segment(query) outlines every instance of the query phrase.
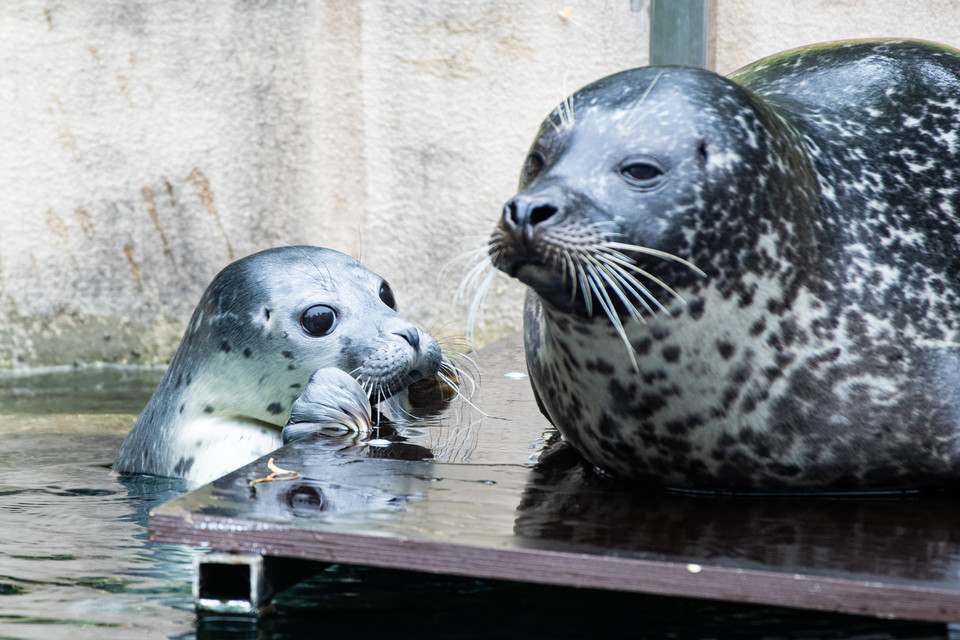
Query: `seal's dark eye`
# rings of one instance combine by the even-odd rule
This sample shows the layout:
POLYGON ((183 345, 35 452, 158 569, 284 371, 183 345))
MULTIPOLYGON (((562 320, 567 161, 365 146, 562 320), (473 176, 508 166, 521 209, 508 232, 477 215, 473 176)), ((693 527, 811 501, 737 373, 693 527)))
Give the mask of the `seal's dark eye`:
POLYGON ((337 320, 337 315, 333 308, 326 305, 314 305, 305 310, 302 315, 300 321, 302 327, 307 334, 316 337, 320 337, 325 336, 332 332, 337 320))
POLYGON ((656 165, 646 162, 632 162, 621 167, 620 172, 628 181, 638 186, 648 188, 656 185, 660 183, 660 179, 663 175, 663 171, 656 165))
POLYGON ((397 310, 397 305, 395 297, 389 284, 385 281, 380 284, 379 296, 382 302, 392 309, 397 310))
POLYGON ((524 185, 534 178, 543 170, 545 163, 544 157, 538 152, 533 152, 526 158, 522 174, 521 181, 524 185))

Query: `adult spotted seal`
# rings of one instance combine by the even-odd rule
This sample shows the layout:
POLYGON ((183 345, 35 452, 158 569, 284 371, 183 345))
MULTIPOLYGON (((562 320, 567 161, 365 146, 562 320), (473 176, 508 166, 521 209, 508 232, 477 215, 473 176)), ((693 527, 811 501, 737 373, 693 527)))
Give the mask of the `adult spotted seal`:
POLYGON ((123 473, 142 473, 185 478, 193 484, 212 480, 280 446, 282 430, 295 406, 297 410, 285 440, 305 435, 304 423, 332 422, 358 430, 370 421, 369 397, 374 403, 389 398, 395 411, 403 412, 402 400, 410 383, 437 374, 444 359, 436 340, 400 316, 390 284, 351 257, 332 250, 307 246, 269 249, 234 262, 218 274, 203 295, 166 374, 118 452, 113 470, 123 473), (328 368, 349 372, 354 379, 328 368))
POLYGON ((898 489, 955 483, 960 474, 960 51, 916 41, 859 41, 805 47, 759 61, 726 77, 689 67, 639 68, 600 79, 567 99, 542 125, 523 168, 519 193, 508 202, 488 246, 493 265, 529 286, 524 323, 525 351, 534 390, 546 416, 591 463, 615 475, 672 487, 717 490, 827 490, 898 489))

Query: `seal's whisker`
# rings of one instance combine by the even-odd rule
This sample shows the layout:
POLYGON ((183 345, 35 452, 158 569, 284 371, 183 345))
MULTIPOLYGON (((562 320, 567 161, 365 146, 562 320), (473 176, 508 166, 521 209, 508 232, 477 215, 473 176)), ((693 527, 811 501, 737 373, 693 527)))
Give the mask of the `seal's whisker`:
MULTIPOLYGON (((456 305, 459 301, 465 297, 467 291, 474 288, 481 277, 488 268, 492 268, 492 264, 485 248, 482 248, 483 255, 479 257, 479 261, 473 265, 461 280, 457 288, 453 297, 453 304, 456 305)), ((479 255, 481 250, 475 252, 479 255)))
MULTIPOLYGON (((627 352, 634 369, 638 370, 638 366, 635 353, 620 319, 613 306, 612 302, 606 292, 601 282, 595 280, 600 276, 596 276, 591 269, 590 287, 611 323, 627 348, 627 352)), ((587 265, 589 269, 591 265, 587 265)))
MULTIPOLYGON (((648 300, 652 301, 657 308, 662 311, 667 311, 645 286, 630 274, 615 266, 611 265, 602 265, 600 268, 618 281, 620 288, 624 289, 634 297, 650 315, 655 315, 655 310, 648 302, 648 300)), ((634 316, 643 322, 647 321, 641 316, 634 316)))
MULTIPOLYGON (((470 384, 470 398, 477 392, 477 380, 480 376, 478 367, 476 361, 467 355, 459 352, 454 352, 444 351, 445 357, 441 364, 439 372, 448 375, 453 375, 459 380, 466 379, 470 384), (470 369, 458 365, 465 361, 470 369)), ((459 382, 456 388, 460 389, 463 385, 459 382)))
POLYGON ((483 307, 491 284, 498 272, 492 268, 480 284, 468 310, 467 325, 465 338, 470 345, 474 344, 475 327, 477 320, 482 314, 483 307))
MULTIPOLYGON (((608 267, 600 263, 592 256, 590 256, 591 263, 594 267, 597 274, 606 282, 609 287, 621 301, 631 317, 641 322, 646 322, 642 315, 624 293, 623 286, 614 280, 623 282, 622 278, 608 267)), ((652 316, 653 310, 646 301, 628 286, 627 288, 638 300, 652 316)))
POLYGON ((438 372, 437 376, 443 381, 455 389, 457 393, 456 395, 464 402, 479 413, 484 417, 488 417, 490 416, 470 401, 470 398, 461 393, 458 386, 456 386, 455 382, 451 380, 443 374, 438 372))
MULTIPOLYGON (((652 302, 663 312, 668 312, 663 304, 655 297, 651 291, 628 271, 632 271, 649 279, 663 288, 685 305, 683 298, 674 290, 659 279, 640 268, 630 262, 621 261, 630 259, 625 256, 620 256, 621 260, 615 256, 598 252, 597 259, 609 265, 621 277, 627 279, 634 289, 652 302)), ((653 310, 648 307, 649 311, 653 314, 653 310)))
POLYGON ((613 241, 605 241, 602 246, 612 249, 616 249, 641 253, 677 262, 693 270, 700 275, 705 277, 706 273, 689 261, 673 254, 643 246, 617 242, 613 241))
POLYGON ((451 258, 444 263, 441 268, 438 275, 438 279, 443 277, 450 268, 457 263, 464 262, 468 268, 476 261, 482 262, 488 255, 488 244, 483 245, 463 252, 451 258))
POLYGON ((661 70, 653 79, 638 99, 632 103, 628 104, 625 108, 629 115, 624 120, 623 125, 627 127, 634 127, 637 123, 637 119, 639 116, 639 109, 652 91, 654 87, 665 72, 661 70))
POLYGON ((585 270, 581 260, 577 260, 576 265, 581 286, 581 290, 583 291, 586 312, 588 316, 592 316, 593 312, 591 289, 587 286, 590 281, 585 270))

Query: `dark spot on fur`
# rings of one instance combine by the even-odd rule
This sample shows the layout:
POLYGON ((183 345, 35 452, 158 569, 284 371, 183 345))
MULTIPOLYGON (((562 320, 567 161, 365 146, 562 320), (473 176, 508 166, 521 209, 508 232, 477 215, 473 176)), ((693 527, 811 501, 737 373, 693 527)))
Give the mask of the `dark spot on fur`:
POLYGON ((763 370, 763 374, 768 382, 772 382, 777 379, 783 375, 783 373, 781 369, 777 367, 765 367, 763 370))
POLYGON ((664 371, 660 370, 649 372, 642 372, 642 378, 643 382, 648 385, 652 385, 657 382, 666 380, 668 377, 664 371))
POLYGON ((600 433, 607 438, 612 439, 618 439, 617 422, 611 420, 608 414, 604 412, 600 419, 598 426, 600 433))
POLYGON ((249 348, 244 348, 243 353, 244 356, 248 358, 251 357, 252 353, 251 349, 249 348))
POLYGON ((680 348, 674 345, 670 345, 663 348, 661 353, 666 361, 673 363, 678 361, 680 357, 680 348))
POLYGON ((730 375, 730 380, 736 384, 743 384, 749 379, 751 372, 751 368, 745 364, 741 364, 733 369, 730 375))
POLYGON ((185 404, 181 404, 179 408, 179 414, 183 414, 185 409, 185 404))
POLYGON ((186 474, 192 467, 195 461, 194 456, 186 459, 181 458, 176 464, 174 468, 174 476, 182 476, 186 474))
POLYGON ((794 465, 790 465, 779 463, 771 465, 771 471, 776 474, 787 477, 792 477, 797 475, 802 471, 801 467, 794 465))
POLYGON ((728 410, 733 403, 737 398, 740 392, 739 388, 731 386, 732 387, 727 387, 724 391, 722 399, 722 404, 724 411, 728 410))
POLYGON ((798 328, 794 319, 788 319, 781 322, 780 324, 782 339, 784 346, 788 347, 792 345, 797 337, 797 332, 798 328))
POLYGON ((231 348, 230 344, 226 341, 222 341, 220 346, 220 350, 226 353, 230 353, 231 352, 231 348))
POLYGON ((192 375, 189 373, 188 372, 186 379, 186 385, 189 386, 192 382, 192 375))
POLYGON ((293 364, 289 364, 287 368, 289 370, 295 370, 296 368, 293 364))
POLYGON ((750 328, 749 333, 751 337, 757 337, 765 331, 766 327, 766 321, 763 317, 754 323, 750 328))
POLYGON ((590 371, 604 375, 612 375, 614 372, 614 368, 608 363, 600 359, 593 361, 586 361, 586 368, 590 371))
POLYGON ((717 341, 717 347, 718 351, 724 360, 728 360, 734 355, 736 351, 736 347, 731 343, 727 341, 717 341))
POLYGON ((290 388, 296 389, 301 388, 302 385, 299 383, 294 383, 290 385, 290 388))
POLYGON ((285 350, 281 352, 283 356, 288 359, 293 359, 294 357, 293 351, 285 350))
POLYGON ((652 341, 646 337, 632 344, 633 347, 636 354, 640 356, 644 356, 648 354, 650 349, 652 345, 652 341))
POLYGON ((274 402, 267 406, 267 411, 274 415, 277 415, 283 412, 283 408, 280 403, 274 402))
POLYGON ((636 417, 643 418, 650 417, 667 405, 666 400, 660 394, 644 394, 640 400, 640 405, 635 413, 636 417))
POLYGON ((790 364, 795 358, 795 353, 784 353, 782 352, 775 355, 775 363, 777 367, 783 368, 790 364))
POLYGON ((767 305, 767 309, 771 314, 776 315, 781 315, 785 312, 787 307, 782 300, 774 299, 770 299, 767 305))
POLYGON ((210 405, 208 405, 204 407, 203 412, 208 414, 212 414, 214 411, 214 407, 210 405))
POLYGON ((659 325, 655 325, 651 330, 651 334, 654 340, 661 341, 665 339, 670 336, 670 331, 665 327, 659 325))
POLYGON ((689 303, 687 306, 687 310, 693 320, 699 320, 703 315, 705 308, 705 302, 704 298, 697 298, 689 303))

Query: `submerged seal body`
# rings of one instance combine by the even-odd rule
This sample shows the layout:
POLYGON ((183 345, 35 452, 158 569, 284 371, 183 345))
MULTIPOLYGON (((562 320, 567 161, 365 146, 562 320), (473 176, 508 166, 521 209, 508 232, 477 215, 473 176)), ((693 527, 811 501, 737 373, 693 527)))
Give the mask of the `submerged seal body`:
POLYGON ((192 483, 205 482, 237 468, 277 448, 294 404, 312 410, 311 418, 359 427, 370 414, 362 399, 401 401, 408 384, 437 373, 443 360, 437 341, 400 316, 390 285, 353 258, 332 250, 303 245, 264 250, 230 264, 216 276, 202 297, 167 372, 117 454, 114 470, 123 473, 142 473, 185 478, 192 483), (359 382, 321 373, 328 368, 343 370, 359 382))
POLYGON ((602 79, 575 93, 543 124, 526 160, 518 194, 508 202, 489 245, 493 265, 529 285, 524 324, 525 350, 534 391, 546 416, 589 462, 617 476, 673 487, 714 490, 823 490, 900 489, 954 483, 960 474, 960 51, 913 41, 861 41, 802 48, 759 61, 726 78, 703 70, 675 67, 634 69, 602 79))

